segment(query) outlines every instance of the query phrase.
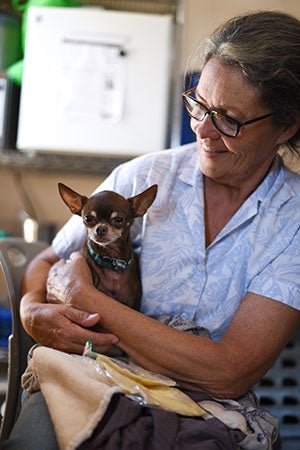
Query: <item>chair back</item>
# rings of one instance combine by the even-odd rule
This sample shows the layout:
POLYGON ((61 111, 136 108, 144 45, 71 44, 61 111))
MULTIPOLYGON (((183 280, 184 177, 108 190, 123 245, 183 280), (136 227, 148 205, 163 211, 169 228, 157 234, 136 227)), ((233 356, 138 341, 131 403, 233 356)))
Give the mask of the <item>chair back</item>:
POLYGON ((37 254, 49 245, 45 242, 38 241, 31 243, 26 242, 23 238, 14 237, 0 238, 0 265, 2 269, 7 286, 12 315, 12 333, 9 338, 8 347, 8 371, 6 396, 4 413, 0 430, 0 443, 8 438, 20 410, 22 389, 20 384, 21 380, 21 376, 25 369, 27 364, 27 354, 29 349, 35 342, 28 335, 25 331, 21 323, 19 310, 21 281, 25 270, 28 264, 33 258, 37 254))
POLYGON ((300 450, 300 328, 298 328, 281 354, 266 374, 255 387, 254 391, 259 398, 261 407, 277 417, 279 421, 279 429, 281 440, 282 450, 300 450))

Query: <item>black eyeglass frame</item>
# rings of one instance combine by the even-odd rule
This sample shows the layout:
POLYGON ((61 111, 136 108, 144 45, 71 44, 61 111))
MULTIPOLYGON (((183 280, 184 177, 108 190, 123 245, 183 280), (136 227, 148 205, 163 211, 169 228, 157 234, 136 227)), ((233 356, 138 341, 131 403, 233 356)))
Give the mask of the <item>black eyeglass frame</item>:
POLYGON ((272 112, 255 118, 247 121, 241 122, 227 115, 215 110, 208 108, 196 99, 193 97, 191 97, 191 94, 196 91, 196 87, 194 87, 181 94, 183 99, 184 106, 189 116, 202 123, 207 114, 211 119, 213 124, 217 131, 224 135, 228 137, 232 137, 233 138, 237 136, 239 132, 241 127, 254 123, 267 118, 275 114, 272 112), (219 129, 216 123, 215 124, 214 114, 217 114, 222 117, 231 121, 236 124, 237 129, 234 135, 225 132, 219 129), (200 119, 192 115, 188 108, 188 99, 190 99, 204 109, 205 113, 202 119, 200 119))

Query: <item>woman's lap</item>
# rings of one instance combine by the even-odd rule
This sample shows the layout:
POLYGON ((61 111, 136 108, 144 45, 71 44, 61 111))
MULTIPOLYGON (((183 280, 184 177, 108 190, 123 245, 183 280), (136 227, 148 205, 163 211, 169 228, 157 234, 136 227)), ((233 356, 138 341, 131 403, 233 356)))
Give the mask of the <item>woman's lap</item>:
POLYGON ((58 450, 58 446, 48 409, 43 396, 40 391, 38 391, 30 395, 23 403, 20 415, 16 422, 9 439, 5 441, 2 447, 2 450, 19 450, 23 448, 27 450, 58 450))

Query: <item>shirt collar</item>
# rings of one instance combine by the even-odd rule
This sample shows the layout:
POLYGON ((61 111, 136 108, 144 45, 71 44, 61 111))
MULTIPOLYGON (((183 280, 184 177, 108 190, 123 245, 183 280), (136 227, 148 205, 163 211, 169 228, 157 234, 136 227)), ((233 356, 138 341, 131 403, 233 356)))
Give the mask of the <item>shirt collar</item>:
POLYGON ((200 168, 200 159, 196 142, 189 144, 184 146, 188 151, 184 160, 183 161, 182 167, 179 175, 179 179, 185 183, 192 186, 196 183, 198 178, 201 173, 200 168))
MULTIPOLYGON (((190 150, 190 154, 188 154, 188 159, 184 161, 184 166, 183 166, 179 176, 180 180, 192 186, 199 182, 199 174, 201 179, 203 179, 200 169, 200 159, 196 143, 192 143, 184 146, 190 150)), ((282 158, 277 154, 274 159, 267 175, 254 192, 254 196, 258 201, 262 201, 270 190, 272 186, 278 178, 278 176, 283 166, 282 158)), ((204 183, 201 181, 201 185, 204 183)))
POLYGON ((253 193, 251 197, 258 202, 264 200, 272 188, 272 187, 278 179, 280 173, 283 165, 281 157, 278 154, 274 159, 272 164, 266 176, 253 193))

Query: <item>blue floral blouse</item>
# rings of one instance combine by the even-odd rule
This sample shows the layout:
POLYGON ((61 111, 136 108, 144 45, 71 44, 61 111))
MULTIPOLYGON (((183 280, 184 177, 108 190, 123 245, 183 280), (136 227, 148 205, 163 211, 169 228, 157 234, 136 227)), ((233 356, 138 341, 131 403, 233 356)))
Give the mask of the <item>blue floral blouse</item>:
MULTIPOLYGON (((213 339, 218 340, 225 332, 238 306, 248 291, 271 298, 300 310, 300 176, 289 171, 283 166, 280 156, 276 158, 267 176, 208 247, 205 246, 204 216, 203 177, 200 171, 198 152, 195 144, 189 144, 181 147, 141 156, 116 168, 97 190, 114 190, 126 197, 136 195, 152 184, 158 184, 158 196, 144 218, 136 219, 132 228, 132 239, 135 249, 139 253, 143 290, 141 312, 154 317, 166 314, 196 321, 198 325, 208 329, 213 339)), ((79 216, 72 216, 55 238, 53 244, 55 251, 60 258, 67 258, 70 253, 80 248, 87 236, 79 216)))

